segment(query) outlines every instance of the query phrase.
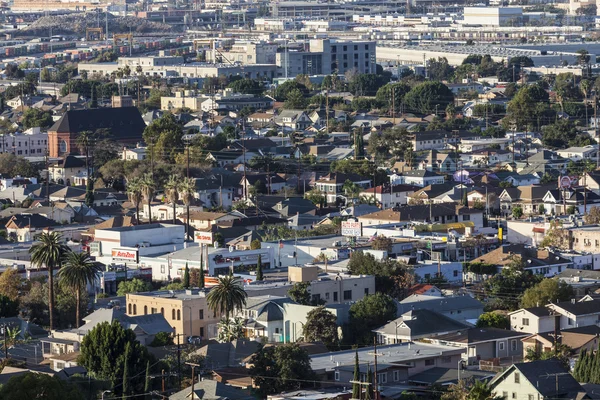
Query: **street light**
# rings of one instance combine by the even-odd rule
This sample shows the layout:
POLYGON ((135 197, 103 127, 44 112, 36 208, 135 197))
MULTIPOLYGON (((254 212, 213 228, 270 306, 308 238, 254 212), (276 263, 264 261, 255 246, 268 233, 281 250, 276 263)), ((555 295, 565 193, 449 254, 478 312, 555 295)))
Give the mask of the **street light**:
POLYGON ((103 391, 101 395, 101 399, 104 400, 104 396, 106 393, 110 393, 113 391, 109 390, 104 390, 106 391, 103 391))

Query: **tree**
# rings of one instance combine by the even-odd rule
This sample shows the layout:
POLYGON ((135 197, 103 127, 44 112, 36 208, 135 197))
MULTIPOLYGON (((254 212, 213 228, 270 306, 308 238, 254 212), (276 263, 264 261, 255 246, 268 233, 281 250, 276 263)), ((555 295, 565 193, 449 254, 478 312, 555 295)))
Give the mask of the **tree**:
POLYGON ((174 174, 170 175, 168 180, 164 186, 164 191, 168 202, 172 204, 173 210, 173 224, 176 224, 177 219, 176 212, 176 205, 179 198, 179 189, 180 183, 179 176, 174 174))
POLYGON ((307 315, 306 323, 303 328, 304 340, 307 342, 321 342, 331 349, 335 348, 338 344, 338 340, 337 319, 335 315, 329 311, 323 306, 319 306, 310 311, 307 315))
POLYGON ((304 198, 310 201, 317 206, 321 208, 323 207, 326 202, 325 196, 316 188, 309 191, 304 194, 304 198))
POLYGON ((12 300, 8 297, 0 293, 0 318, 5 318, 18 316, 19 312, 19 302, 15 300, 12 300))
POLYGON ((195 181, 194 179, 186 177, 182 179, 178 188, 181 199, 183 203, 186 207, 186 240, 189 240, 190 236, 189 232, 190 216, 190 206, 194 200, 194 193, 196 192, 195 181))
POLYGON ((210 290, 207 296, 207 305, 213 310, 221 314, 225 313, 227 321, 229 319, 230 315, 236 308, 241 309, 246 304, 247 294, 242 285, 242 281, 239 277, 228 276, 219 278, 218 284, 210 290))
POLYGON ((528 85, 520 88, 510 102, 508 102, 506 123, 514 125, 517 129, 521 129, 525 130, 537 120, 543 116, 548 108, 549 94, 539 85, 528 85))
POLYGON ((142 280, 137 278, 133 278, 132 280, 120 282, 118 286, 117 293, 118 296, 124 296, 129 293, 135 293, 144 292, 152 290, 151 284, 142 280))
POLYGON ((451 90, 445 85, 439 82, 427 81, 415 86, 411 91, 406 94, 404 102, 408 110, 425 114, 434 113, 437 109, 441 110, 445 110, 448 104, 453 103, 454 99, 454 96, 451 90))
POLYGON ((297 81, 293 80, 289 80, 279 85, 275 88, 274 96, 276 100, 280 102, 287 100, 290 93, 295 90, 299 90, 303 95, 308 92, 307 88, 303 85, 297 81))
POLYGON ((319 262, 323 262, 325 265, 325 273, 329 272, 328 271, 328 263, 330 258, 329 255, 326 254, 322 252, 316 258, 319 262))
POLYGON ((261 243, 259 239, 256 239, 252 241, 250 245, 251 250, 261 249, 261 243))
POLYGON ((0 276, 0 295, 5 297, 12 301, 17 301, 20 293, 21 287, 21 279, 18 272, 15 268, 7 268, 0 276))
POLYGON ((304 97, 303 93, 298 89, 294 89, 287 94, 286 99, 284 103, 284 109, 297 109, 304 110, 307 105, 307 101, 304 97))
POLYGON ((310 286, 310 282, 296 282, 288 291, 288 296, 295 302, 299 304, 305 305, 309 305, 311 302, 311 296, 309 290, 308 290, 310 286))
POLYGON ((521 302, 521 307, 526 308, 540 306, 544 306, 550 302, 563 301, 567 301, 572 298, 574 294, 572 286, 562 281, 554 279, 546 278, 536 285, 526 290, 523 295, 521 302))
POLYGON ((141 191, 144 198, 147 202, 148 208, 148 218, 149 222, 147 223, 152 223, 151 204, 156 186, 154 179, 151 173, 146 173, 140 180, 141 191))
POLYGON ((202 264, 202 260, 201 259, 199 275, 199 280, 198 284, 199 288, 203 289, 205 286, 205 275, 204 268, 202 264))
POLYGON ((391 253, 392 249, 392 243, 393 245, 392 239, 389 238, 382 235, 380 235, 375 238, 371 243, 371 248, 374 250, 382 250, 391 253))
POLYGON ((249 363, 252 366, 249 371, 255 385, 254 391, 261 398, 266 398, 268 395, 285 391, 296 390, 307 387, 314 387, 317 382, 316 376, 311 367, 310 358, 307 352, 296 343, 290 343, 279 346, 270 346, 260 348, 252 357, 249 363))
POLYGON ((184 274, 183 285, 186 289, 190 287, 190 272, 187 261, 186 264, 184 274))
POLYGON ((262 263, 262 259, 260 254, 259 253, 257 261, 256 274, 256 280, 259 281, 263 281, 264 279, 262 263))
POLYGON ((104 322, 97 325, 83 337, 78 358, 78 364, 84 367, 97 378, 111 381, 113 386, 123 377, 127 364, 130 384, 133 389, 138 383, 143 383, 143 372, 146 365, 151 358, 146 348, 137 341, 135 333, 130 329, 124 329, 118 320, 111 323, 104 322))
POLYGON ((4 400, 44 399, 45 400, 84 400, 85 398, 75 384, 70 383, 55 376, 51 376, 46 374, 33 372, 17 375, 9 379, 7 383, 0 387, 0 398, 4 400))
POLYGON ((141 179, 137 177, 132 177, 134 178, 129 179, 127 183, 127 193, 129 201, 135 206, 136 212, 136 225, 140 223, 139 212, 139 206, 143 199, 142 190, 141 179))
POLYGON ((348 265, 348 271, 353 275, 371 275, 375 276, 376 291, 395 297, 401 297, 403 294, 403 290, 411 286, 414 282, 414 275, 408 270, 408 266, 395 260, 389 258, 378 262, 372 254, 357 251, 352 253, 348 265))
POLYGON ((584 215, 584 218, 585 224, 591 225, 592 224, 600 224, 600 207, 591 207, 588 212, 588 213, 584 215))
POLYGON ((512 208, 512 216, 516 219, 520 219, 523 215, 523 210, 521 206, 516 206, 512 208))
POLYGON ((389 83, 385 85, 378 89, 376 94, 376 98, 379 102, 387 104, 391 108, 393 104, 395 111, 400 109, 405 96, 412 88, 406 83, 401 82, 399 83, 389 83))
POLYGON ((354 374, 353 378, 352 393, 352 398, 355 399, 360 399, 362 391, 361 388, 359 381, 360 383, 360 370, 358 352, 356 350, 355 355, 354 374))
POLYGON ((448 62, 447 58, 443 57, 438 57, 438 59, 431 58, 427 62, 427 73, 430 80, 437 81, 441 81, 446 80, 452 76, 454 69, 448 62))
POLYGON ((261 81, 252 79, 245 78, 241 79, 229 83, 228 88, 230 88, 234 91, 240 93, 247 94, 260 95, 264 91, 264 87, 261 81))
POLYGON ((39 109, 35 108, 28 108, 23 114, 22 124, 25 129, 36 127, 40 127, 41 129, 45 129, 53 125, 53 121, 52 116, 50 112, 43 111, 39 109))
POLYGON ((130 342, 127 342, 125 346, 125 350, 123 362, 123 375, 122 386, 123 400, 127 398, 131 391, 130 386, 130 379, 129 366, 130 362, 131 344, 130 342))
POLYGON ((372 330, 381 326, 391 320, 395 320, 397 315, 397 307, 395 302, 390 296, 380 293, 377 293, 367 296, 356 302, 350 307, 349 314, 349 324, 355 344, 366 345, 371 344, 373 335, 372 330))
MULTIPOLYGON (((590 56, 588 51, 584 49, 581 49, 576 52, 578 54, 576 58, 578 64, 581 65, 585 65, 589 63, 590 61, 590 56)), ((592 14, 595 15, 597 14, 592 14)))
POLYGON ((4 176, 8 176, 13 177, 19 175, 25 177, 33 177, 36 173, 31 163, 22 157, 19 157, 11 153, 2 153, 0 156, 0 173, 4 176))
POLYGON ((508 264, 504 266, 499 274, 496 274, 484 281, 484 289, 485 293, 489 299, 490 306, 497 309, 512 310, 516 309, 519 305, 519 301, 525 290, 539 283, 544 278, 540 275, 535 275, 524 269, 525 261, 520 255, 512 255, 508 264))
POLYGON ((173 162, 177 153, 183 146, 183 130, 176 120, 173 114, 169 113, 165 113, 162 117, 155 120, 145 128, 143 135, 144 140, 147 144, 152 155, 156 155, 158 159, 165 161, 173 162))
POLYGON ((244 321, 241 317, 236 317, 232 319, 221 319, 218 325, 218 341, 222 343, 228 343, 234 340, 239 339, 244 337, 244 321))
MULTIPOLYGON (((61 281, 75 291, 76 303, 78 305, 80 304, 81 290, 89 284, 93 284, 100 271, 100 267, 93 261, 92 261, 87 253, 77 253, 70 251, 68 251, 64 259, 64 265, 59 271, 59 277, 61 281)), ((80 307, 76 306, 76 319, 75 328, 80 327, 80 307)))
POLYGON ((476 326, 479 327, 489 327, 503 329, 510 329, 510 322, 507 316, 496 312, 485 312, 478 318, 476 326))
POLYGON ((62 258, 67 251, 67 248, 60 233, 56 232, 44 232, 40 234, 37 242, 30 248, 29 252, 31 256, 31 263, 39 268, 46 267, 48 270, 48 293, 49 321, 50 331, 54 326, 54 269, 60 266, 62 258))

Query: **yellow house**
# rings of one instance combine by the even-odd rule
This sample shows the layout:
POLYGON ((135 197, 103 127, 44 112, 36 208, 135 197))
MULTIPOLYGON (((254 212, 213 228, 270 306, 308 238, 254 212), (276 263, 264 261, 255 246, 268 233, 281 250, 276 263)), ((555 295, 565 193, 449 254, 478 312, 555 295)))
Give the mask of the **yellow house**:
POLYGON ((175 334, 181 334, 185 337, 196 336, 203 339, 217 336, 217 324, 220 318, 215 312, 208 307, 206 297, 208 290, 198 289, 175 291, 162 291, 130 294, 126 294, 126 313, 130 316, 161 313, 175 330, 175 334))

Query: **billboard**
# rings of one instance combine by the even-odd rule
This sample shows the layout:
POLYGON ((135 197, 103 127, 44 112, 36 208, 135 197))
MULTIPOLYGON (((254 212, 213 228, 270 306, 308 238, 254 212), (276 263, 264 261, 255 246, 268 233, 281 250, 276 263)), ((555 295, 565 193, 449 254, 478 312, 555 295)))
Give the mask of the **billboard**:
POLYGON ((195 235, 195 241, 198 243, 203 244, 207 244, 212 245, 214 241, 212 232, 196 232, 195 235))
POLYGON ((113 261, 114 260, 124 261, 137 262, 138 260, 138 250, 136 249, 122 249, 114 248, 116 249, 112 249, 112 253, 111 253, 113 261))
POLYGON ((359 237, 362 236, 362 224, 361 222, 351 221, 343 221, 341 225, 341 232, 343 236, 359 237))

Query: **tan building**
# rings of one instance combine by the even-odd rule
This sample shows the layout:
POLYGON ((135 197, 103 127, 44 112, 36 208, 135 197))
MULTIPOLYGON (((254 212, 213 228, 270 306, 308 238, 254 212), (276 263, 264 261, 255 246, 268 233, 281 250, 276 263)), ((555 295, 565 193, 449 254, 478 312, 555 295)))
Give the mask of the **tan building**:
POLYGON ((183 334, 184 337, 197 336, 204 338, 216 337, 217 333, 217 324, 220 318, 215 312, 208 307, 206 297, 208 290, 191 289, 193 290, 175 291, 165 291, 131 294, 127 294, 126 299, 126 312, 128 316, 143 315, 161 313, 172 327, 175 329, 175 334, 183 334))

